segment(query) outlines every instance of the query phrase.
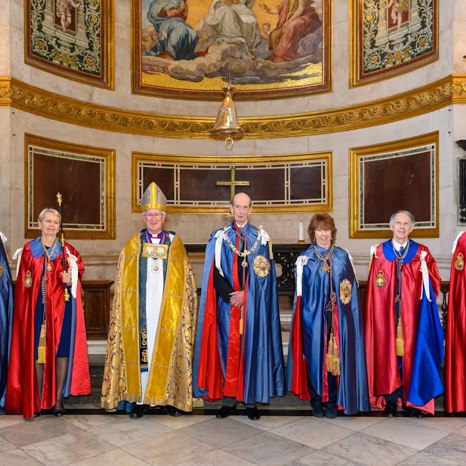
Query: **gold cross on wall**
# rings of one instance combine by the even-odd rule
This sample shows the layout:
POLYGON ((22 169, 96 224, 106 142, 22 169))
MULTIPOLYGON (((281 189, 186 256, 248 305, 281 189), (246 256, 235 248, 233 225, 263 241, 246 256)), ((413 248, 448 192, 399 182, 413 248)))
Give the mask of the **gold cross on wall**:
POLYGON ((232 200, 235 195, 235 188, 238 186, 250 186, 250 182, 248 181, 237 181, 236 178, 236 169, 232 167, 230 173, 230 180, 228 181, 216 181, 216 185, 219 186, 230 186, 230 200, 231 198, 232 200))

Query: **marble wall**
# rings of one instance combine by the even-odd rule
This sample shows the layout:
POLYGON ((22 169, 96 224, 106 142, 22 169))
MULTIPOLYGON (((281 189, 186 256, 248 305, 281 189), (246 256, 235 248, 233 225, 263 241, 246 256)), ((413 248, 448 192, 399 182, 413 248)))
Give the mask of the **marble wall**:
MULTIPOLYGON (((71 242, 81 251, 87 266, 87 279, 113 279, 118 255, 125 241, 142 226, 140 215, 131 211, 131 155, 132 151, 181 155, 207 155, 221 158, 236 155, 280 154, 333 151, 333 214, 338 228, 338 244, 350 250, 355 260, 358 274, 363 281, 367 275, 369 247, 378 239, 349 239, 349 148, 394 141, 436 131, 440 134, 439 152, 440 216, 440 237, 422 240, 438 259, 442 277, 448 280, 452 243, 461 226, 457 224, 457 159, 466 155, 454 142, 466 138, 466 106, 457 103, 406 119, 375 126, 311 136, 247 139, 236 142, 232 153, 226 152, 222 141, 182 138, 164 138, 107 131, 65 123, 7 106, 0 106, 0 157, 1 179, 0 228, 9 238, 7 247, 10 254, 24 243, 24 134, 28 133, 60 141, 116 149, 116 238, 112 240, 75 240, 71 242)), ((466 3, 460 0, 440 0, 440 52, 438 61, 400 76, 364 86, 349 88, 349 2, 333 2, 333 75, 332 92, 324 94, 277 100, 236 102, 239 117, 282 115, 285 107, 287 115, 333 109, 374 101, 419 88, 451 75, 466 73, 464 29, 466 25, 466 3)), ((115 1, 115 90, 101 89, 59 77, 24 64, 23 2, 16 0, 4 0, 0 8, 0 77, 9 77, 59 95, 72 97, 85 102, 127 110, 197 117, 216 115, 220 102, 200 102, 135 95, 131 93, 130 2, 115 1)), ((169 214, 166 227, 177 232, 186 243, 205 243, 211 231, 229 221, 225 214, 169 214)), ((307 223, 312 213, 261 214, 252 215, 253 223, 263 225, 275 243, 293 243, 297 241, 299 222, 307 223)), ((197 279, 201 279, 202 258, 195 258, 197 279)))

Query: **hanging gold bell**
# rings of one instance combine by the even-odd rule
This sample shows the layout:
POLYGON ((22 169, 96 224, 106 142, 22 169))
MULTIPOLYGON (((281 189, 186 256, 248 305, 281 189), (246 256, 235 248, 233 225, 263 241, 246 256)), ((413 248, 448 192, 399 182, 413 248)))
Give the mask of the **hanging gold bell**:
POLYGON ((232 150, 234 139, 240 139, 243 135, 243 131, 238 122, 236 110, 233 100, 233 88, 229 86, 224 88, 225 96, 218 112, 214 127, 211 132, 212 135, 221 138, 225 138, 225 146, 227 150, 232 150))

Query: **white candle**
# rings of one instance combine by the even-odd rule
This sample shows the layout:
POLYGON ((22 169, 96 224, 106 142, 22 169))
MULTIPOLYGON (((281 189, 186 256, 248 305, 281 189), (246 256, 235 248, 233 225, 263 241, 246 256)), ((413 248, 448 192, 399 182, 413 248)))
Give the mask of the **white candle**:
POLYGON ((301 221, 298 225, 298 241, 304 241, 304 233, 303 224, 301 221))

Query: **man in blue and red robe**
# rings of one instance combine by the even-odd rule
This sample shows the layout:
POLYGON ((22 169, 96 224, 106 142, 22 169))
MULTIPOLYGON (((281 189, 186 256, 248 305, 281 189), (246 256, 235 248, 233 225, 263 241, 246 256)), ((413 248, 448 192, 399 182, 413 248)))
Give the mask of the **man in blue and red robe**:
POLYGON ((252 226, 247 220, 251 210, 251 199, 244 193, 239 193, 233 198, 230 208, 234 221, 224 228, 213 232, 207 245, 195 349, 193 385, 193 395, 209 401, 222 399, 222 406, 217 413, 217 418, 225 418, 234 411, 237 402, 242 402, 246 407, 248 417, 253 421, 261 418, 256 403, 268 403, 271 397, 284 395, 286 390, 276 278, 269 237, 263 229, 252 226))

